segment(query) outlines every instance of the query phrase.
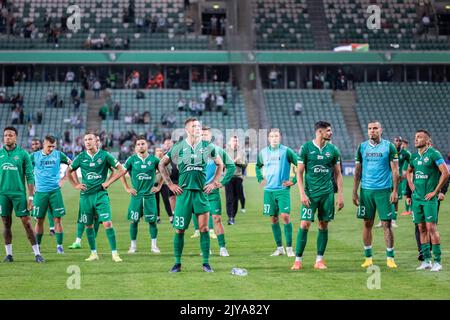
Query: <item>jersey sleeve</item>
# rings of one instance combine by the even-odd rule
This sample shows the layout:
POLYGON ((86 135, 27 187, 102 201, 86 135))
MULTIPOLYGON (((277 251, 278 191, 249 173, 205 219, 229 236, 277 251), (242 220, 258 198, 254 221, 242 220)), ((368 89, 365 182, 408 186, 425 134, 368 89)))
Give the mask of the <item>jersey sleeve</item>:
POLYGON ((70 160, 63 152, 60 152, 60 162, 68 165, 70 160))
POLYGON ((109 166, 115 168, 120 164, 118 160, 115 157, 109 153, 107 153, 105 159, 109 166))
POLYGON ((223 178, 221 182, 222 185, 226 185, 230 181, 233 176, 236 169, 236 166, 233 161, 229 156, 223 149, 219 149, 219 152, 221 156, 226 172, 225 170, 225 175, 223 178))
POLYGON ((128 157, 128 158, 125 163, 124 166, 125 169, 129 172, 131 171, 132 165, 132 157, 128 157))
POLYGON ((256 168, 255 166, 256 175, 258 183, 260 183, 264 178, 262 172, 262 167, 264 166, 262 157, 262 153, 261 151, 258 155, 257 159, 256 168))
POLYGON ((208 146, 209 150, 209 156, 213 159, 214 159, 219 155, 218 152, 217 148, 212 144, 211 144, 208 146))
POLYGON ((298 158, 294 151, 292 149, 288 148, 287 151, 287 158, 290 163, 296 166, 298 162, 298 158))
POLYGON ((341 160, 341 153, 338 147, 335 146, 334 156, 332 164, 333 164, 333 166, 337 164, 340 164, 341 160))
POLYGON ((35 159, 34 154, 33 152, 30 156, 30 160, 33 167, 35 166, 35 159))
POLYGON ((389 160, 392 161, 398 161, 398 154, 397 150, 394 145, 395 144, 390 143, 389 148, 389 160))
POLYGON ((436 150, 436 151, 433 152, 432 158, 433 162, 437 165, 435 166, 439 166, 444 163, 445 163, 445 162, 440 152, 436 150))
POLYGON ((302 145, 300 149, 298 159, 298 163, 305 164, 307 160, 307 151, 305 145, 302 145))
POLYGON ((33 165, 31 161, 30 157, 28 153, 24 152, 24 163, 23 161, 24 170, 27 182, 29 183, 27 184, 33 184, 35 183, 33 169, 33 165))
POLYGON ((362 162, 362 151, 361 144, 360 144, 357 149, 355 156, 355 162, 360 163, 362 162))
POLYGON ((80 157, 81 159, 81 154, 77 156, 69 167, 74 171, 78 169, 80 166, 80 161, 81 163, 80 157))

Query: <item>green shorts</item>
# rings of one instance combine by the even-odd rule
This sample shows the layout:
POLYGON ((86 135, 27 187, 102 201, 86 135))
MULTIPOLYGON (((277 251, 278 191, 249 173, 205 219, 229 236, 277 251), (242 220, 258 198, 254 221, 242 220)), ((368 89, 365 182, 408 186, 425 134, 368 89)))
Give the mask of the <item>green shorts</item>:
POLYGON ((263 214, 267 216, 277 216, 281 213, 285 213, 289 214, 291 207, 290 196, 290 192, 289 188, 284 190, 274 191, 264 191, 264 203, 263 214))
POLYGON ((318 213, 318 217, 319 221, 330 221, 334 220, 335 211, 334 198, 334 193, 330 193, 315 197, 309 197, 310 201, 310 206, 308 207, 302 205, 300 214, 301 216, 301 220, 312 221, 313 223, 316 209, 318 213))
POLYGON ((127 219, 137 224, 143 215, 146 222, 153 223, 157 221, 157 207, 156 198, 154 194, 147 196, 132 196, 130 200, 128 211, 127 219))
POLYGON ((41 219, 45 218, 47 211, 51 211, 53 218, 60 218, 65 215, 65 209, 62 194, 60 188, 51 192, 36 192, 34 196, 32 217, 36 218, 41 219))
POLYGON ((211 192, 208 196, 208 199, 210 207, 209 211, 211 215, 221 215, 222 211, 222 209, 220 193, 216 192, 212 193, 211 192))
POLYGON ((413 200, 412 202, 413 222, 417 224, 425 222, 432 223, 438 223, 438 200, 432 201, 423 201, 413 200))
POLYGON ((29 212, 27 208, 27 200, 26 195, 8 195, 0 194, 0 216, 4 217, 11 216, 13 208, 14 209, 16 217, 22 217, 29 216, 29 212))
POLYGON ((202 190, 184 190, 181 195, 178 195, 177 198, 175 209, 173 222, 173 226, 175 229, 184 230, 188 229, 193 213, 199 215, 210 211, 210 205, 207 196, 202 190))
POLYGON ((360 204, 358 208, 357 215, 358 218, 366 220, 371 220, 375 219, 375 214, 377 210, 381 221, 385 221, 396 220, 396 216, 394 206, 390 201, 390 196, 392 191, 390 189, 376 190, 369 190, 361 189, 359 198, 360 204))
POLYGON ((112 215, 108 193, 105 191, 100 191, 95 194, 80 195, 80 215, 79 222, 83 223, 86 225, 92 225, 94 220, 94 216, 98 216, 98 220, 101 222, 106 222, 111 221, 112 215))

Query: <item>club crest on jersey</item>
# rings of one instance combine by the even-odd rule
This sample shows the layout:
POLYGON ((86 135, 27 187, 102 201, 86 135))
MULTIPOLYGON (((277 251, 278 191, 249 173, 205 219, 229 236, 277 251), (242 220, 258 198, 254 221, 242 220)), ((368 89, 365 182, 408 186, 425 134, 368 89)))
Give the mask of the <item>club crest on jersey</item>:
POLYGON ((15 155, 13 159, 17 161, 19 160, 19 158, 16 154, 16 157, 15 155))
POLYGON ((152 165, 152 162, 150 161, 146 164, 150 166, 152 165))
POLYGON ((331 156, 330 152, 328 152, 324 155, 328 158, 331 156))
POLYGON ((429 158, 427 157, 425 157, 424 160, 425 163, 428 163, 429 162, 429 158))
POLYGON ((97 162, 98 164, 102 164, 103 160, 102 159, 98 159, 97 162))

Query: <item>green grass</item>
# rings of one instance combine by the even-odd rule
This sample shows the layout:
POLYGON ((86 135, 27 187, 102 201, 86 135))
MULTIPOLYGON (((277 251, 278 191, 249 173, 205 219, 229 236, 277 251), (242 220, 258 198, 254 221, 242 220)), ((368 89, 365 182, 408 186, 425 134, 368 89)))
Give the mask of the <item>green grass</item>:
MULTIPOLYGON (((254 178, 248 178, 245 182, 247 201, 247 214, 238 213, 235 226, 225 225, 226 239, 230 257, 219 257, 217 240, 211 240, 213 253, 210 261, 215 273, 209 275, 201 271, 199 239, 190 239, 192 227, 187 232, 183 257, 183 272, 169 275, 168 271, 173 264, 173 231, 163 208, 158 240, 162 255, 150 254, 148 228, 145 224, 141 223, 138 236, 138 253, 134 255, 126 254, 129 244, 129 227, 125 217, 128 199, 119 182, 111 187, 110 194, 112 200, 113 220, 117 232, 118 248, 124 263, 112 263, 104 230, 101 226, 98 238, 100 261, 92 263, 85 262, 89 252, 85 235, 82 242, 83 249, 74 251, 67 248, 75 238, 78 197, 77 192, 66 183, 63 192, 68 213, 64 219, 66 255, 62 256, 56 255, 55 238, 48 236, 47 226, 41 250, 48 263, 36 264, 19 220, 15 218, 13 224, 13 246, 15 262, 11 264, 0 264, 0 299, 328 299, 450 299, 450 269, 447 263, 450 245, 449 200, 444 201, 441 211, 439 228, 442 238, 444 272, 414 271, 418 264, 413 225, 410 216, 398 218, 399 228, 395 229, 395 242, 397 270, 388 270, 385 264, 385 248, 382 230, 374 229, 374 261, 381 269, 381 290, 368 290, 367 285, 368 274, 360 266, 363 260, 362 239, 362 222, 356 219, 356 211, 351 202, 352 178, 345 178, 345 207, 331 224, 326 258, 329 269, 322 271, 313 270, 313 265, 316 253, 317 228, 314 224, 309 234, 304 260, 304 269, 298 273, 290 270, 294 258, 269 256, 275 246, 268 218, 261 215, 263 190, 258 187, 254 178), (80 266, 81 274, 81 289, 70 290, 65 286, 68 278, 67 268, 72 265, 80 266), (231 276, 230 271, 235 266, 248 269, 248 277, 231 276)), ((296 186, 292 191, 292 216, 294 223, 294 246, 299 224, 299 200, 296 186)), ((404 209, 402 201, 400 211, 404 209)))

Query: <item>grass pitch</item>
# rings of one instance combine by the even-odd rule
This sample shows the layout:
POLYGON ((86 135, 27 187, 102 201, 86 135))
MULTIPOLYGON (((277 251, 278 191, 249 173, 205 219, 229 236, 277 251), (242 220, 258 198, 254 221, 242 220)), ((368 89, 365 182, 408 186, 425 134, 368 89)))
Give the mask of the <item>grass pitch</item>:
MULTIPOLYGON (((308 236, 308 242, 303 259, 304 269, 297 272, 289 270, 294 260, 285 256, 269 257, 275 246, 268 218, 262 215, 263 190, 258 186, 254 178, 247 178, 244 183, 247 201, 247 213, 238 213, 235 226, 227 226, 223 190, 222 197, 226 240, 230 257, 219 257, 217 240, 211 240, 213 254, 209 262, 215 271, 211 274, 202 273, 199 239, 191 239, 192 224, 186 234, 182 261, 183 272, 169 275, 168 271, 173 264, 173 231, 163 208, 161 214, 162 222, 159 226, 158 243, 162 253, 158 255, 151 254, 148 227, 144 222, 140 223, 138 238, 138 254, 127 255, 129 243, 129 225, 125 218, 129 198, 119 182, 109 188, 113 211, 113 222, 117 233, 118 249, 124 263, 112 263, 105 231, 101 225, 97 240, 100 261, 88 263, 83 260, 89 256, 87 238, 83 235, 82 250, 69 250, 68 246, 75 240, 77 210, 79 198, 78 192, 66 183, 63 190, 67 213, 63 221, 65 230, 64 241, 66 254, 62 256, 56 254, 55 238, 49 236, 46 228, 41 250, 47 262, 41 265, 34 262, 32 251, 19 220, 14 217, 13 226, 13 247, 15 263, 9 264, 0 264, 0 299, 226 299, 443 299, 450 299, 450 269, 448 257, 450 250, 450 202, 446 198, 441 209, 439 227, 442 239, 443 271, 436 273, 414 270, 418 265, 413 223, 410 216, 398 218, 399 228, 395 229, 395 245, 397 270, 388 270, 385 264, 385 248, 382 229, 374 229, 374 263, 380 267, 380 289, 371 290, 366 286, 370 275, 359 266, 363 262, 362 222, 356 218, 356 209, 351 202, 352 178, 345 177, 345 207, 330 225, 329 241, 325 257, 329 268, 323 271, 313 270, 316 251, 317 225, 313 224, 308 236), (80 289, 68 289, 67 283, 71 274, 67 272, 70 265, 80 269, 80 289), (248 276, 242 277, 231 275, 233 266, 248 269, 248 276)), ((291 217, 294 223, 294 248, 299 222, 299 209, 300 205, 297 186, 291 189, 292 209, 291 217)), ((404 204, 402 200, 399 211, 403 212, 404 204)))

